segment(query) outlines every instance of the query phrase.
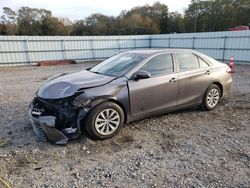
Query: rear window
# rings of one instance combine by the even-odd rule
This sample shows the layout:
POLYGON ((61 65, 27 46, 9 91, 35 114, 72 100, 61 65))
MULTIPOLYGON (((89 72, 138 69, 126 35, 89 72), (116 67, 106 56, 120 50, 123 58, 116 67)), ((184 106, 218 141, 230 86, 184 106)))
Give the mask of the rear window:
POLYGON ((200 64, 200 68, 205 68, 209 66, 205 61, 200 58, 198 58, 200 64))
POLYGON ((181 72, 187 71, 191 71, 194 70, 199 69, 199 64, 198 60, 196 56, 190 53, 176 53, 175 56, 179 64, 179 68, 181 72))

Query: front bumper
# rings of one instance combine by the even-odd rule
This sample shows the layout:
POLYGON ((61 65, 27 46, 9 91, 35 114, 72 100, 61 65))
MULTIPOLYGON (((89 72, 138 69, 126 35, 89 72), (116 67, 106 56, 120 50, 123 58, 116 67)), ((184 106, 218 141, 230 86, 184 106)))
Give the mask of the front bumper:
POLYGON ((35 133, 41 141, 49 141, 56 144, 63 145, 67 144, 69 140, 69 138, 61 132, 59 130, 55 129, 55 121, 56 117, 52 116, 40 116, 35 110, 34 112, 32 108, 29 111, 29 113, 33 129, 35 133))
POLYGON ((77 116, 76 121, 73 125, 71 124, 68 125, 67 123, 62 126, 64 127, 59 127, 63 125, 58 125, 57 122, 60 121, 59 116, 55 115, 55 114, 59 113, 54 110, 54 113, 48 113, 48 109, 42 107, 38 107, 37 103, 38 103, 36 99, 34 99, 31 103, 29 109, 29 114, 31 121, 32 126, 34 131, 38 138, 42 141, 48 141, 55 144, 62 145, 63 145, 67 144, 70 139, 79 137, 81 133, 80 126, 80 120, 86 115, 82 111, 76 112, 76 116, 77 116))

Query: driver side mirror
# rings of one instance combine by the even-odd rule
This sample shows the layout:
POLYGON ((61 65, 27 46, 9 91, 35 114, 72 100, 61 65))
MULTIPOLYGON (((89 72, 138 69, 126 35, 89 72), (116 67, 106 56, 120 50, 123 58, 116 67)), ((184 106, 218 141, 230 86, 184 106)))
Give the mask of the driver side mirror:
POLYGON ((151 74, 149 72, 142 70, 137 71, 134 75, 133 78, 137 80, 142 79, 146 79, 151 77, 151 74))

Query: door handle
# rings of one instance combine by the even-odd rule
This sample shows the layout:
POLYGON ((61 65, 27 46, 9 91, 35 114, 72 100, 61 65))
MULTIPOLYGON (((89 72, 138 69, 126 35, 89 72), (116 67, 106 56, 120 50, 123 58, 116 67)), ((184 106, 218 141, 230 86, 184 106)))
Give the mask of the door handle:
POLYGON ((210 75, 210 71, 209 70, 205 72, 206 75, 210 75))
POLYGON ((172 78, 168 81, 172 83, 173 83, 177 81, 179 79, 175 78, 172 78))

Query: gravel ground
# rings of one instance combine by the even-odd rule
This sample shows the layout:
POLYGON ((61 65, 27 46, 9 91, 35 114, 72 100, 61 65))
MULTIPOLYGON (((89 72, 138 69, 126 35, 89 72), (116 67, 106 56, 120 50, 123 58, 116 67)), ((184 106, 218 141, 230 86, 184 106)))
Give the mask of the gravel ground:
MULTIPOLYGON (((32 130, 28 115, 28 106, 35 92, 46 78, 55 74, 65 72, 75 72, 90 65, 73 65, 49 67, 5 67, 0 69, 0 140, 8 142, 0 147, 0 176, 14 187, 126 187, 250 187, 250 66, 244 65, 236 65, 236 72, 233 76, 233 84, 231 96, 223 99, 215 110, 207 112, 194 108, 146 119, 125 125, 119 134, 113 138, 102 141, 93 141, 84 135, 80 138, 71 142, 65 146, 58 146, 37 140, 32 130)), ((0 187, 5 187, 1 181, 0 187)))

